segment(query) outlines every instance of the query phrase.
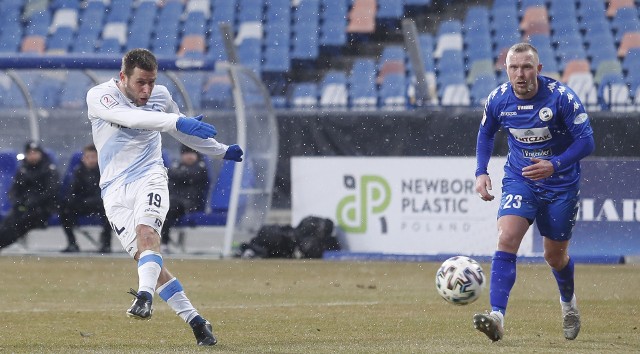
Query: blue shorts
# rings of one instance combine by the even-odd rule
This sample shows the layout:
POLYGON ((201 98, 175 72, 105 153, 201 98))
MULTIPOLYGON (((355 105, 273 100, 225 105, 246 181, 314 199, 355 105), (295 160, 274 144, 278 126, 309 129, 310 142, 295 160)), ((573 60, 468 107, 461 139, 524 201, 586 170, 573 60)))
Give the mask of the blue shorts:
POLYGON ((578 209, 579 193, 579 188, 563 191, 553 191, 528 184, 522 181, 504 177, 503 181, 501 201, 498 213, 498 217, 505 215, 515 215, 527 218, 530 224, 535 220, 541 235, 556 241, 565 241, 570 239, 572 235, 572 230, 575 224, 578 209))

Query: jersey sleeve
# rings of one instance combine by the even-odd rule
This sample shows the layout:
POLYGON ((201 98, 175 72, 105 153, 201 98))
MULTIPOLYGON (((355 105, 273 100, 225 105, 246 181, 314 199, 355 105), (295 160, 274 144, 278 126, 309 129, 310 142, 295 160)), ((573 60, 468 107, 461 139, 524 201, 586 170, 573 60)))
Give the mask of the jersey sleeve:
POLYGON ((213 156, 215 157, 224 155, 228 149, 228 145, 223 144, 212 138, 204 139, 197 137, 185 134, 181 132, 177 131, 170 131, 169 134, 170 135, 183 144, 206 155, 213 156))
POLYGON ((145 129, 164 132, 169 132, 176 131, 176 122, 180 115, 179 113, 169 113, 154 111, 147 111, 133 107, 123 100, 122 95, 113 88, 97 86, 89 90, 86 98, 89 118, 99 119, 125 127, 137 129, 145 129))

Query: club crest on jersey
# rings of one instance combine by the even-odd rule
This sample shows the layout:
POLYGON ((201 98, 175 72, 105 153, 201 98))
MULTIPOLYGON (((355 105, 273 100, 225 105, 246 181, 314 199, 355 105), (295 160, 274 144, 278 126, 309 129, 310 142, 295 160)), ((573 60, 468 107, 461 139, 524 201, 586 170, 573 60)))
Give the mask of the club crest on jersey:
POLYGON ((104 107, 105 106, 108 109, 112 108, 118 105, 119 104, 117 100, 111 95, 109 94, 104 94, 100 99, 100 101, 104 107))
POLYGON ((539 112, 539 117, 541 120, 546 122, 547 121, 551 120, 553 116, 553 113, 551 109, 547 107, 543 107, 539 112))

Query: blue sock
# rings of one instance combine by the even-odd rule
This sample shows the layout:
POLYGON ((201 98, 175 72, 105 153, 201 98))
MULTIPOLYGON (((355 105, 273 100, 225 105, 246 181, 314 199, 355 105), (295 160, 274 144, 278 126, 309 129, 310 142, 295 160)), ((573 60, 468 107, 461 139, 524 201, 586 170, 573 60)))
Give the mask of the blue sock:
POLYGON ((490 302, 493 311, 498 311, 505 315, 510 292, 516 280, 516 254, 500 251, 496 251, 492 259, 490 286, 490 302))
POLYGON ((567 264, 562 270, 558 271, 552 268, 552 272, 557 282, 562 302, 569 302, 572 300, 574 292, 574 263, 571 257, 567 264))

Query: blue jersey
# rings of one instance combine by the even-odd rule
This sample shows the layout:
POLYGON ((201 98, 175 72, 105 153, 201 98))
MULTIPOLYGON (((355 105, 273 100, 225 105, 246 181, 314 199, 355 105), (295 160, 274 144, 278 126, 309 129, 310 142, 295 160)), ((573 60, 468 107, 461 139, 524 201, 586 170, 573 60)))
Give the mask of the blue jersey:
MULTIPOLYGON (((509 151, 504 169, 506 177, 520 180, 553 190, 564 190, 578 186, 580 175, 580 161, 565 165, 554 165, 556 172, 545 180, 533 181, 522 176, 522 168, 532 164, 531 158, 552 160, 560 155, 577 139, 593 136, 588 116, 579 98, 570 88, 555 80, 544 76, 538 76, 538 92, 533 98, 525 100, 516 97, 509 82, 503 84, 491 92, 486 103, 478 139, 492 139, 501 127, 507 134, 509 151)), ((479 159, 479 170, 486 170, 486 162, 479 159)))

